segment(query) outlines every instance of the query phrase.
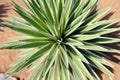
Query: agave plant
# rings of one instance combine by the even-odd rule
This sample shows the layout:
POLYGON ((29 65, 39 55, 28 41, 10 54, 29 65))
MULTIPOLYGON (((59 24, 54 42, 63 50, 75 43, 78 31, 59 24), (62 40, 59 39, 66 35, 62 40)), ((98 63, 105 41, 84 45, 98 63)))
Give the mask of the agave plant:
POLYGON ((31 75, 28 80, 84 80, 87 78, 90 80, 101 80, 96 73, 93 68, 95 68, 112 77, 113 76, 112 72, 105 66, 114 67, 105 59, 109 57, 103 52, 110 52, 115 53, 120 51, 113 49, 104 45, 105 44, 120 42, 120 39, 114 38, 106 37, 103 35, 110 33, 120 30, 119 28, 107 28, 107 27, 116 23, 120 20, 116 19, 112 20, 97 20, 106 13, 111 7, 106 8, 100 11, 94 11, 95 7, 97 6, 98 0, 30 0, 32 1, 27 0, 23 0, 26 6, 25 8, 24 8, 17 3, 13 1, 13 4, 15 8, 14 10, 21 16, 19 17, 11 16, 11 20, 6 19, 2 19, 8 23, 4 24, 0 24, 14 30, 20 33, 25 36, 23 36, 12 38, 10 42, 5 42, 1 49, 21 49, 21 53, 17 56, 19 56, 19 60, 15 62, 15 63, 11 65, 11 69, 6 72, 7 74, 12 75, 26 67, 30 66, 30 72, 32 72, 31 75))

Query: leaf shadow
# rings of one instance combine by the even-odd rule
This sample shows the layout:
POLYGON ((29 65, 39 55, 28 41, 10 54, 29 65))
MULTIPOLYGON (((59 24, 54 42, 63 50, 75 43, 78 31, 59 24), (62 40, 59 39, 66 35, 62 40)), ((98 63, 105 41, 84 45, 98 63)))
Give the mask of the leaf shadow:
MULTIPOLYGON (((107 59, 117 64, 120 64, 120 58, 119 60, 116 56, 120 57, 120 53, 104 53, 111 58, 107 59)), ((120 38, 120 31, 119 31, 105 35, 103 35, 107 37, 120 38)), ((120 50, 120 43, 116 43, 112 44, 108 44, 104 46, 106 46, 110 47, 114 49, 120 50)), ((114 13, 115 12, 111 12, 109 13, 101 19, 99 20, 109 20, 110 18, 114 13)), ((93 68, 94 70, 100 78, 101 80, 105 80, 102 78, 102 75, 103 73, 97 69, 93 68)), ((120 24, 119 23, 115 23, 117 24, 114 24, 108 27, 111 28, 116 28, 120 27, 120 24)), ((106 66, 111 72, 113 72, 114 75, 114 69, 113 69, 110 67, 106 66)))
POLYGON ((105 14, 107 15, 100 19, 101 20, 109 20, 111 17, 115 12, 111 12, 107 14, 105 14))
MULTIPOLYGON (((10 9, 10 5, 6 4, 2 4, 1 6, 0 4, 0 23, 4 22, 4 20, 3 22, 1 18, 6 17, 8 17, 8 15, 6 14, 9 9, 10 9)), ((2 30, 3 26, 0 26, 0 31, 4 31, 2 30)))

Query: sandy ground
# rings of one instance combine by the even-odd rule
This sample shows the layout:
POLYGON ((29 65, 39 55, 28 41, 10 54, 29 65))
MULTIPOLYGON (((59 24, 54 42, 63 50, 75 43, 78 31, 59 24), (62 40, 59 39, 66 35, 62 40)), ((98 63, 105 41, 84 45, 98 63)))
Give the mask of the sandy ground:
MULTIPOLYGON (((101 19, 111 19, 120 18, 120 0, 99 0, 99 2, 98 9, 102 9, 104 8, 112 5, 112 7, 111 11, 107 12, 109 13, 105 15, 107 16, 105 16, 101 19)), ((16 59, 16 54, 20 53, 18 52, 20 51, 10 50, 0 50, 0 72, 4 72, 8 70, 9 69, 9 65, 15 61, 16 59)), ((8 14, 12 15, 16 15, 10 2, 12 1, 8 0, 0 0, 0 18, 4 17, 8 17, 8 14)), ((120 54, 116 53, 116 54, 114 53, 110 54, 109 52, 109 56, 113 57, 112 58, 112 60, 108 60, 114 65, 114 69, 113 70, 111 69, 113 71, 114 75, 115 75, 113 80, 120 80, 120 54)), ((5 28, 4 27, 3 31, 0 31, 0 42, 6 41, 10 38, 18 35, 13 31, 9 29, 5 28)), ((28 78, 29 72, 28 74, 26 70, 28 69, 25 69, 21 71, 16 74, 15 76, 20 78, 20 80, 26 80, 27 76, 28 78)), ((110 80, 109 77, 104 74, 101 74, 103 73, 97 71, 97 72, 100 76, 102 80, 110 80)), ((120 32, 115 33, 107 36, 111 36, 120 38, 119 34, 120 32)), ((112 45, 108 45, 114 48, 116 48, 120 50, 119 44, 116 44, 112 45)), ((21 4, 23 4, 22 1, 23 0, 15 0, 21 4)), ((112 27, 120 27, 119 25, 120 24, 111 26, 112 27)), ((1 19, 0 22, 2 22, 1 19)))

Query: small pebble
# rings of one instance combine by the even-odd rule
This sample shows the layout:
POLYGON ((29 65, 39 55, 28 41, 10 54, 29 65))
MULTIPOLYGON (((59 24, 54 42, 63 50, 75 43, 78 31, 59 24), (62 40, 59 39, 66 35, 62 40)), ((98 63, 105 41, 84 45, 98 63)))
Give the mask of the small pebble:
POLYGON ((3 30, 3 27, 0 27, 1 30, 3 30))
POLYGON ((1 73, 0 76, 0 80, 18 80, 15 78, 1 73))

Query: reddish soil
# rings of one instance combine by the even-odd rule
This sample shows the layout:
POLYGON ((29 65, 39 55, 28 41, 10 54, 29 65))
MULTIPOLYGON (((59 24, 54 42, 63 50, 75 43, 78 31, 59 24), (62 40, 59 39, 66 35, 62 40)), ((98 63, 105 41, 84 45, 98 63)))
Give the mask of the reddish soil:
MULTIPOLYGON (((99 2, 98 9, 102 9, 104 8, 112 5, 112 7, 111 11, 107 12, 109 13, 105 15, 107 16, 105 16, 101 19, 111 19, 120 18, 120 0, 99 0, 99 2)), ((14 62, 16 59, 16 54, 20 53, 18 52, 20 51, 12 50, 0 50, 0 73, 3 72, 7 71, 9 68, 10 64, 14 62)), ((1 21, 2 23, 1 18, 5 17, 9 18, 8 15, 8 14, 12 15, 16 15, 16 14, 13 10, 13 8, 11 4, 11 1, 9 0, 0 0, 0 23, 1 21)), ((112 60, 108 60, 114 65, 114 69, 112 70, 114 74, 115 75, 113 80, 120 80, 120 55, 119 53, 115 53, 111 54, 109 52, 109 56, 113 57, 112 58, 112 60)), ((7 28, 4 28, 3 31, 0 31, 0 42, 6 41, 10 38, 19 35, 17 34, 13 31, 7 28)), ((20 78, 20 80, 27 80, 27 79, 29 72, 28 74, 26 70, 28 69, 25 69, 21 71, 16 74, 15 76, 20 78)), ((97 72, 101 77, 102 80, 110 80, 108 76, 97 71, 97 72)), ((120 32, 115 33, 107 36, 111 36, 120 38, 119 34, 120 32)), ((120 50, 119 44, 116 44, 112 45, 108 45, 114 48, 116 48, 120 50)), ((23 4, 22 1, 23 0, 15 0, 21 4, 23 4)), ((110 26, 113 27, 120 27, 119 24, 115 24, 117 25, 110 26)))

